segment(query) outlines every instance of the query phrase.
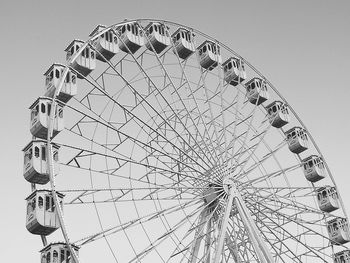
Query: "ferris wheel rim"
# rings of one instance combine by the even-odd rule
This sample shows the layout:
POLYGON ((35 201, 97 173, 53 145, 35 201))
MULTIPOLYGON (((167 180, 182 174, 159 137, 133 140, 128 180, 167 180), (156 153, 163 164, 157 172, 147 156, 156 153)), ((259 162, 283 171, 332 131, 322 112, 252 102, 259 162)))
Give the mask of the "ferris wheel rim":
MULTIPOLYGON (((260 76, 265 80, 281 99, 284 102, 288 105, 293 114, 301 125, 304 128, 308 131, 306 127, 292 107, 288 104, 286 100, 279 92, 271 83, 268 79, 263 76, 259 71, 246 60, 235 52, 222 43, 196 29, 176 23, 164 20, 150 19, 136 19, 134 20, 130 20, 109 26, 98 34, 93 36, 86 41, 84 43, 80 51, 75 54, 67 63, 65 67, 64 73, 62 74, 60 83, 58 87, 52 100, 53 109, 50 114, 49 131, 47 141, 49 151, 52 151, 51 146, 51 139, 53 132, 53 127, 54 113, 56 110, 57 105, 56 101, 57 97, 63 86, 63 83, 71 63, 75 61, 84 48, 90 44, 93 40, 102 34, 106 32, 112 28, 117 27, 133 22, 149 21, 162 22, 166 24, 170 24, 176 26, 180 26, 184 28, 190 29, 194 32, 201 35, 213 40, 222 47, 241 59, 260 76)), ((48 158, 49 162, 50 172, 50 180, 51 184, 52 192, 56 197, 54 200, 56 207, 60 208, 59 203, 57 198, 55 181, 53 167, 53 158, 48 158)), ((328 174, 337 190, 339 191, 325 159, 313 138, 310 132, 307 132, 315 148, 320 156, 322 157, 327 169, 328 174)), ((74 251, 71 247, 70 239, 64 234, 66 241, 69 246, 73 256, 74 256, 74 251)), ((344 215, 347 218, 346 212, 340 193, 339 197, 344 215)), ((59 215, 60 223, 62 219, 62 225, 64 225, 64 220, 62 215, 63 214, 59 215)), ((62 228, 62 232, 64 231, 62 228)))

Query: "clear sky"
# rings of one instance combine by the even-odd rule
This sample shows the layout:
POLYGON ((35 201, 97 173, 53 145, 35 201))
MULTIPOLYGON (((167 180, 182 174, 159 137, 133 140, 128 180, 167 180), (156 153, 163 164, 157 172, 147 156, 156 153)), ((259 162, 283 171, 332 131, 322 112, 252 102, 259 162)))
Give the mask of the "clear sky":
POLYGON ((3 262, 39 262, 39 256, 37 252, 41 246, 40 238, 29 234, 25 228, 25 204, 24 199, 31 190, 22 175, 22 167, 23 159, 21 150, 30 140, 28 107, 44 89, 43 72, 54 62, 64 62, 64 49, 73 38, 84 39, 97 24, 110 25, 121 21, 125 18, 159 18, 181 23, 196 28, 226 44, 245 58, 256 67, 275 85, 297 112, 315 139, 330 167, 341 193, 348 213, 350 213, 350 175, 349 170, 350 126, 349 122, 350 106, 349 74, 350 70, 350 2, 346 0, 328 1, 324 0, 264 1, 237 1, 233 0, 219 1, 196 0, 190 1, 136 1, 83 1, 79 0, 69 1, 29 0, 25 1, 2 1, 0 13, 1 43, 2 59, 0 64, 2 111, 0 164, 2 164, 0 201, 1 217, 0 232, 2 236, 0 243, 3 262))

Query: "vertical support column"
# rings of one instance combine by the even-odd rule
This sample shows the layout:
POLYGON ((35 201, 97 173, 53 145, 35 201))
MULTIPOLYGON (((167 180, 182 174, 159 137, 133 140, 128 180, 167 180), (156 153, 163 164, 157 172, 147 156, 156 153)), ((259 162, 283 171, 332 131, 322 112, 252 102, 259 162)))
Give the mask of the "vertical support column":
POLYGON ((204 222, 206 218, 206 215, 207 213, 205 209, 200 215, 199 226, 199 230, 198 228, 195 235, 195 239, 194 246, 191 247, 191 251, 189 263, 194 263, 196 262, 198 258, 198 254, 200 246, 201 241, 203 237, 203 229, 202 225, 204 222))
POLYGON ((228 226, 228 221, 232 208, 232 206, 234 198, 235 189, 230 184, 229 187, 229 194, 225 209, 225 213, 221 223, 221 228, 220 228, 218 240, 215 252, 213 263, 220 263, 220 260, 222 255, 224 242, 226 234, 227 224, 228 226))
POLYGON ((205 244, 205 248, 204 253, 206 256, 206 258, 204 260, 205 263, 210 263, 211 255, 211 236, 212 220, 210 219, 207 223, 206 233, 205 244))

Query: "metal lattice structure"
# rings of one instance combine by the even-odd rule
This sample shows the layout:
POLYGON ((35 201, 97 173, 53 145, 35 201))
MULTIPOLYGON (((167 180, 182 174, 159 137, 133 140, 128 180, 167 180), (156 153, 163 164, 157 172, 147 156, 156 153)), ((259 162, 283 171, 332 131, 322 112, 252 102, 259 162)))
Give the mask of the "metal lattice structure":
POLYGON ((329 168, 308 130, 277 88, 244 58, 219 41, 195 29, 167 21, 142 19, 126 21, 110 26, 98 26, 87 41, 74 40, 67 48, 67 65, 54 64, 45 74, 47 90, 45 96, 32 105, 31 132, 36 139, 25 148, 25 177, 32 185, 33 192, 28 198, 27 227, 32 233, 41 235, 45 247, 42 251, 42 262, 72 259, 76 262, 180 262, 341 262, 348 253, 345 243, 350 239, 344 206, 329 168), (50 234, 60 227, 65 242, 49 244, 50 234), (46 217, 51 210, 50 223, 31 220, 40 217, 38 212, 44 207, 46 217), (34 168, 35 158, 41 159, 40 168, 34 168), (50 190, 41 190, 50 181, 50 190))

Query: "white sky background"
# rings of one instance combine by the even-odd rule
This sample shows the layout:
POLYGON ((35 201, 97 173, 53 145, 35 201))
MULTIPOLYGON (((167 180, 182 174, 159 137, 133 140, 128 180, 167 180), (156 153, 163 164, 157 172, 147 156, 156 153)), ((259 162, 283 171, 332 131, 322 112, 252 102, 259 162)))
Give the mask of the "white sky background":
POLYGON ((189 1, 75 1, 56 1, 29 0, 20 2, 10 1, 2 1, 0 9, 1 46, 2 58, 0 65, 2 112, 0 164, 2 163, 0 201, 1 262, 40 262, 38 252, 42 247, 40 237, 29 234, 25 228, 25 198, 30 192, 30 185, 24 180, 22 167, 23 159, 21 150, 30 140, 28 106, 40 95, 44 94, 44 79, 42 74, 54 62, 64 62, 65 57, 64 48, 75 38, 85 40, 93 28, 98 24, 108 25, 120 22, 125 18, 159 18, 181 23, 196 28, 226 44, 245 58, 262 72, 278 89, 296 111, 316 141, 327 161, 339 188, 348 213, 350 204, 349 142, 350 128, 349 120, 350 108, 349 62, 350 58, 350 4, 349 0, 339 1, 310 0, 278 1, 189 1))

